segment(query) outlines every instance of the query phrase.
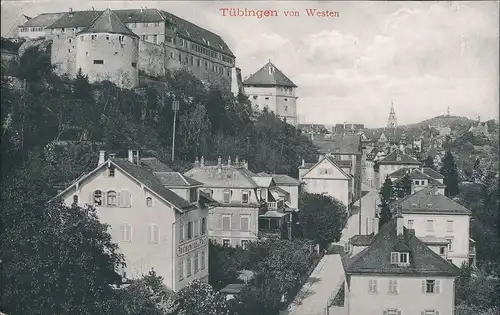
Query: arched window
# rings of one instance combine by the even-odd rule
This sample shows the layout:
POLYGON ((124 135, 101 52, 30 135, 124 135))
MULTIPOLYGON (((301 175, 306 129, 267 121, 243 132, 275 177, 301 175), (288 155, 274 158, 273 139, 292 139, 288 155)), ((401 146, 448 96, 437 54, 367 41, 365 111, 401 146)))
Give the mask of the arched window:
POLYGON ((151 224, 148 228, 148 238, 150 243, 159 243, 160 241, 160 230, 159 226, 155 224, 151 224))
POLYGON ((123 223, 120 227, 121 237, 122 241, 127 242, 131 242, 132 240, 132 227, 131 225, 127 223, 123 223))
POLYGON ((110 206, 116 206, 117 204, 117 195, 115 191, 108 191, 107 194, 107 205, 110 206))
POLYGON ((94 204, 96 206, 101 206, 102 204, 102 191, 98 190, 97 190, 93 192, 94 204))
POLYGON ((206 234, 207 227, 206 222, 206 218, 202 218, 201 223, 201 234, 204 235, 206 234))
POLYGON ((153 206, 152 204, 153 202, 151 197, 147 197, 146 199, 146 203, 147 207, 151 207, 153 206))
POLYGON ((73 204, 78 204, 79 200, 78 195, 74 195, 73 198, 73 204))

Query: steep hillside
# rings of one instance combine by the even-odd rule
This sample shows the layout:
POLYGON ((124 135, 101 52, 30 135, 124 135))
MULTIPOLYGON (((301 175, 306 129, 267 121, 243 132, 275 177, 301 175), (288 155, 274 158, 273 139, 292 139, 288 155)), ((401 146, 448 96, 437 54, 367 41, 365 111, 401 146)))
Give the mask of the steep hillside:
POLYGON ((432 126, 437 127, 437 126, 444 127, 449 127, 453 129, 459 126, 469 125, 475 121, 466 117, 448 115, 441 115, 433 118, 428 119, 418 123, 405 125, 402 127, 413 128, 424 128, 428 126, 432 126))

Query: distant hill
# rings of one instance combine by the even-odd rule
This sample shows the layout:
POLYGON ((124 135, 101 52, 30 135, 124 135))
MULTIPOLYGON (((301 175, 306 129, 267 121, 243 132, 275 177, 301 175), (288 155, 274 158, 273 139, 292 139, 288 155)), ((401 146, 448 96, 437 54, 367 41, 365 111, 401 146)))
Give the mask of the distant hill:
POLYGON ((401 127, 412 128, 423 128, 428 126, 432 126, 449 127, 453 129, 458 126, 469 125, 475 121, 466 117, 448 115, 441 115, 433 118, 428 119, 418 123, 405 125, 401 127))

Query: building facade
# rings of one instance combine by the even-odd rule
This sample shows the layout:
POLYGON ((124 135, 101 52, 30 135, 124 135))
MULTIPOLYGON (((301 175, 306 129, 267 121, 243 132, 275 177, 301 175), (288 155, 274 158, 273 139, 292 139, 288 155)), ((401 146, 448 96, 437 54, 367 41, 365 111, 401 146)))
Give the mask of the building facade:
POLYGON ((255 73, 243 81, 243 85, 246 95, 248 95, 255 113, 266 109, 274 113, 284 121, 294 126, 298 125, 297 106, 297 99, 296 92, 297 86, 287 77, 273 64, 270 61, 255 73))
POLYGON ((97 168, 74 183, 58 195, 66 205, 76 204, 81 206, 90 205, 95 207, 100 221, 110 226, 109 232, 114 242, 118 244, 119 250, 125 257, 126 267, 119 271, 125 279, 137 279, 154 268, 155 272, 164 279, 164 285, 177 292, 194 279, 208 280, 208 246, 207 227, 208 209, 200 207, 198 195, 188 201, 164 186, 151 169, 142 164, 138 151, 129 151, 128 158, 121 159, 112 157, 105 160, 105 152, 101 151, 97 168))
POLYGON ((398 149, 396 149, 384 157, 376 161, 374 168, 375 176, 376 188, 380 188, 383 184, 387 176, 392 173, 402 168, 417 168, 421 166, 421 162, 398 149))
MULTIPOLYGON (((136 67, 145 77, 160 77, 166 75, 168 71, 185 69, 204 82, 212 84, 230 90, 233 70, 235 63, 235 57, 223 39, 218 35, 165 11, 154 9, 128 9, 124 10, 112 10, 112 14, 106 13, 105 16, 114 16, 132 33, 138 37, 138 49, 136 67)), ((23 38, 46 38, 52 40, 52 59, 58 74, 74 77, 79 67, 76 63, 78 47, 77 35, 91 26, 106 11, 73 11, 50 14, 42 14, 28 21, 23 25, 19 27, 19 36, 23 38)), ((120 50, 116 50, 117 46, 110 43, 105 43, 110 49, 106 51, 114 58, 116 63, 131 64, 130 57, 126 54, 122 55, 120 50)), ((110 82, 120 82, 119 78, 115 75, 109 75, 110 82)), ((130 46, 125 44, 120 49, 124 51, 130 50, 130 46)), ((85 50, 81 54, 92 54, 92 50, 85 50)), ((103 53, 101 44, 96 53, 103 53)), ((96 49, 95 44, 91 48, 96 49)))

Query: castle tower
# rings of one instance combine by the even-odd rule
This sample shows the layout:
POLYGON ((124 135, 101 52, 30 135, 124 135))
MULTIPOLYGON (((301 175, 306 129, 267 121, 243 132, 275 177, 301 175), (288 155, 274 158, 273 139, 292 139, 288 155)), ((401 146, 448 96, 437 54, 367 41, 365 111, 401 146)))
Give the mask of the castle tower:
POLYGON ((393 104, 391 101, 391 108, 388 120, 387 127, 388 128, 394 129, 397 128, 397 120, 393 104))
POLYGON ((126 26, 121 21, 110 9, 106 9, 101 15, 97 17, 89 27, 77 34, 77 46, 76 69, 81 68, 83 73, 88 76, 90 82, 108 80, 122 88, 135 88, 138 84, 138 66, 139 36, 135 34, 126 26))
POLYGON ((296 101, 298 97, 296 97, 295 92, 297 86, 286 76, 269 60, 269 62, 243 82, 243 87, 251 102, 254 110, 262 110, 265 108, 273 112, 283 120, 292 125, 297 126, 298 121, 296 101))

